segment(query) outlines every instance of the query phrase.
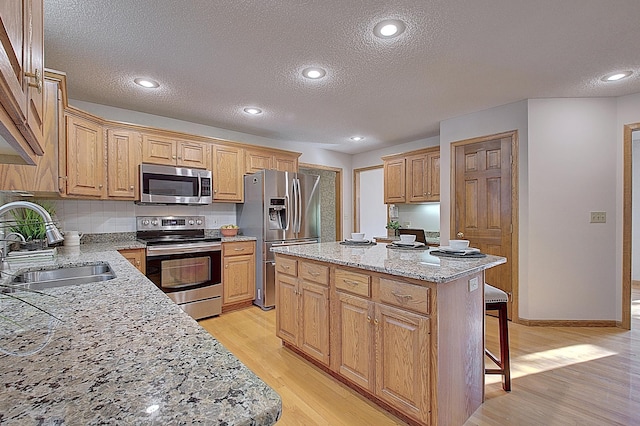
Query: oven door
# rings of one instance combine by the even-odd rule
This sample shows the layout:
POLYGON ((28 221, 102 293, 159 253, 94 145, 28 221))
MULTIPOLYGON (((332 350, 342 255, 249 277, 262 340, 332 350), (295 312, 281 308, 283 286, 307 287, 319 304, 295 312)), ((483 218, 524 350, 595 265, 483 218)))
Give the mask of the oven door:
POLYGON ((147 254, 146 263, 146 268, 147 277, 166 293, 175 293, 206 288, 221 283, 221 250, 190 253, 156 254, 147 254))

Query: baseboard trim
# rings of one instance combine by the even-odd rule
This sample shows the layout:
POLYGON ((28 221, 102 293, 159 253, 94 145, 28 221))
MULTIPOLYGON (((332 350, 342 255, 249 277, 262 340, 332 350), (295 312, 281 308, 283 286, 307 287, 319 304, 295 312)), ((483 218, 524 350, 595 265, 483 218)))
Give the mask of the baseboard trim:
POLYGON ((533 320, 518 318, 518 323, 522 325, 529 326, 558 327, 619 327, 617 320, 533 320))

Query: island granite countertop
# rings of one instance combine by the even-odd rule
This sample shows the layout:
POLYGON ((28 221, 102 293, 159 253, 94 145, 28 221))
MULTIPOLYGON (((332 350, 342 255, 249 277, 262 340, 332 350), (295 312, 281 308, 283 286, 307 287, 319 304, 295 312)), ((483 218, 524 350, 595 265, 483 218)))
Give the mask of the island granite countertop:
POLYGON ((14 265, 12 274, 24 269, 37 269, 105 262, 110 264, 118 277, 109 281, 45 290, 44 294, 20 293, 27 302, 47 311, 43 312, 6 295, 0 296, 0 386, 0 423, 21 424, 192 424, 271 425, 278 420, 282 409, 280 396, 263 382, 115 250, 145 247, 135 240, 97 244, 83 244, 78 248, 59 247, 55 260, 32 262, 24 267, 14 265))
POLYGON ((286 246, 271 248, 273 252, 372 271, 437 283, 443 283, 505 263, 507 258, 489 255, 482 258, 453 258, 439 257, 430 253, 433 249, 405 249, 387 248, 386 244, 380 243, 373 245, 345 245, 338 242, 327 242, 323 243, 286 246))

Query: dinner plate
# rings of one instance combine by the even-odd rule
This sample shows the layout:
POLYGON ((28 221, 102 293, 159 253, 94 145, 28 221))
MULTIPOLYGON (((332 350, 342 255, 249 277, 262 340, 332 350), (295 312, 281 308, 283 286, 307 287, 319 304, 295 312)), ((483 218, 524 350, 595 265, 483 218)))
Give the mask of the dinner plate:
POLYGON ((367 239, 359 240, 349 239, 345 239, 345 241, 350 243, 357 244, 369 244, 371 241, 367 239))
POLYGON ((449 246, 440 246, 436 249, 445 253, 462 253, 467 254, 472 253, 476 253, 480 252, 480 249, 476 248, 456 249, 453 248, 449 246))
POLYGON ((425 244, 421 242, 409 242, 395 241, 391 244, 394 245, 404 247, 413 247, 415 248, 424 246, 425 244))

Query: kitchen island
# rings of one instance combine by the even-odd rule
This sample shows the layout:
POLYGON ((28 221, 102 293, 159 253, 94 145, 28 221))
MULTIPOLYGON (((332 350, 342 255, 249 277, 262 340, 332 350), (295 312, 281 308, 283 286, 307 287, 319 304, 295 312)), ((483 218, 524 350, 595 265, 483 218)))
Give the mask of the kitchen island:
POLYGON ((284 345, 385 408, 413 424, 430 425, 462 425, 482 403, 484 396, 484 270, 506 262, 505 258, 494 256, 469 259, 454 259, 435 256, 429 250, 388 248, 385 244, 349 246, 334 242, 273 248, 276 256, 276 333, 284 345))
POLYGON ((82 245, 78 248, 59 247, 56 259, 12 267, 15 274, 21 270, 107 262, 113 269, 117 278, 107 281, 45 290, 42 294, 22 293, 27 301, 47 311, 43 312, 5 295, 0 296, 0 392, 0 423, 23 424, 234 424, 271 425, 277 421, 282 409, 280 396, 263 382, 115 250, 144 247, 135 241, 82 245))

